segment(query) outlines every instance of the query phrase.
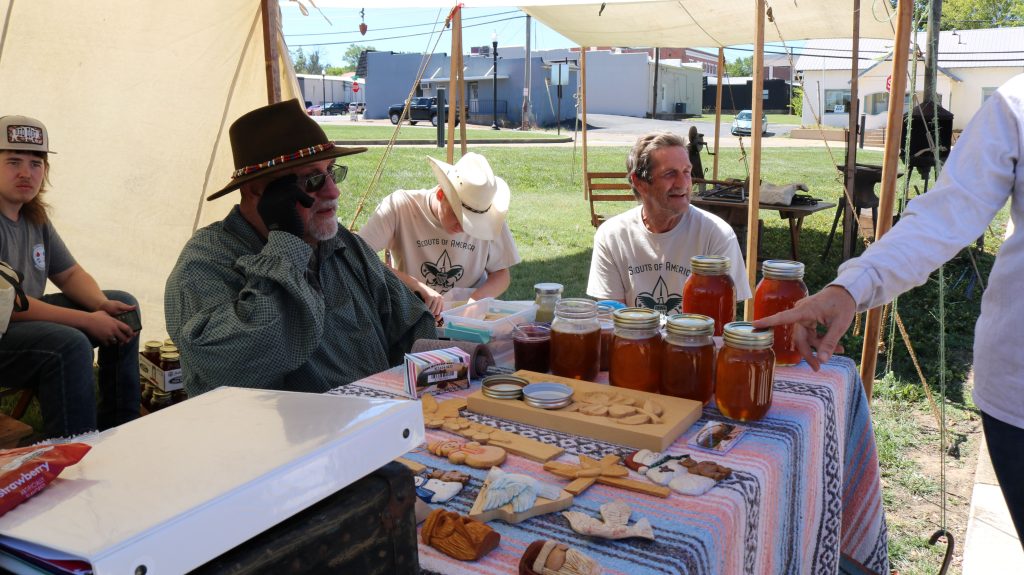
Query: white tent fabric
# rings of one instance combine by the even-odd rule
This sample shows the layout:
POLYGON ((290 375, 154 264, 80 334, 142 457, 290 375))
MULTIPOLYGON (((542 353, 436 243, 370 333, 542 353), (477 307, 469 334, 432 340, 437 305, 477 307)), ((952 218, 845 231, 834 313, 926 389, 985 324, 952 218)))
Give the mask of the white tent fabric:
MULTIPOLYGON (((127 2, 116 0, 0 0, 0 115, 21 114, 38 118, 47 126, 52 147, 49 201, 54 222, 78 262, 95 277, 103 289, 126 289, 140 299, 146 339, 166 338, 163 311, 164 282, 194 226, 221 219, 237 201, 237 194, 208 203, 201 200, 228 182, 233 165, 227 131, 233 119, 268 102, 259 0, 177 0, 173 2, 127 2)), ((282 98, 298 97, 299 92, 279 30, 278 34, 282 98)))
MULTIPOLYGON (((752 43, 755 38, 755 2, 751 0, 690 0, 684 1, 646 0, 620 0, 604 2, 589 0, 563 0, 559 1, 538 1, 519 5, 521 9, 552 29, 582 46, 647 47, 722 47, 752 43)), ((766 23, 765 38, 766 42, 846 37, 852 34, 853 6, 849 0, 815 0, 808 2, 768 2, 776 24, 766 23)), ((862 0, 860 37, 865 38, 893 38, 894 26, 889 20, 894 12, 887 0, 862 0)))

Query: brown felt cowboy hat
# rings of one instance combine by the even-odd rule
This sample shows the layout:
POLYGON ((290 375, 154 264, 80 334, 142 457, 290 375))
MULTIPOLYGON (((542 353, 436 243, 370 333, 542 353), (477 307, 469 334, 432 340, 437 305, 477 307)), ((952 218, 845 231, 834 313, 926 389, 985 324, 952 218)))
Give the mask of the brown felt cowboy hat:
POLYGON ((367 151, 366 147, 342 147, 334 145, 315 121, 307 115, 296 98, 256 109, 238 118, 231 126, 229 131, 235 170, 229 183, 223 188, 209 196, 206 200, 212 200, 240 187, 244 183, 284 170, 311 163, 367 151))

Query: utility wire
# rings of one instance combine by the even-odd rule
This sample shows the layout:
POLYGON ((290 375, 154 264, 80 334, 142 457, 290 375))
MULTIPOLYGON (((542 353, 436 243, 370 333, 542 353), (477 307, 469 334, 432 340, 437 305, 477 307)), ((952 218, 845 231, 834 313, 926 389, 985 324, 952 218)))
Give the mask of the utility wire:
MULTIPOLYGON (((338 45, 361 44, 365 44, 389 40, 401 39, 425 36, 429 36, 433 32, 425 32, 406 35, 368 39, 361 39, 357 41, 347 41, 314 43, 289 45, 289 48, 326 46, 338 45)), ((501 22, 524 19, 526 16, 515 16, 513 17, 495 20, 464 26, 463 29, 489 25, 501 22)))
MULTIPOLYGON (((351 31, 322 32, 318 33, 307 33, 285 34, 284 37, 311 36, 336 35, 347 35, 362 34, 357 30, 351 31)), ((379 28, 375 26, 373 30, 378 31, 394 30, 414 28, 420 27, 433 26, 433 23, 425 23, 421 24, 413 24, 402 26, 379 28)), ((511 10, 509 11, 464 18, 463 21, 501 16, 511 14, 522 13, 518 10, 511 10)))

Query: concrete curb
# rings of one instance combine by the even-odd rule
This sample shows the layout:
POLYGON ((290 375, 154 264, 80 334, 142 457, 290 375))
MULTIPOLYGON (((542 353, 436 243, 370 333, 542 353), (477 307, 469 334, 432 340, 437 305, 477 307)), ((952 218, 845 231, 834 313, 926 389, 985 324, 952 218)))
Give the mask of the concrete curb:
POLYGON ((967 530, 963 546, 962 575, 987 575, 997 573, 1010 573, 1024 565, 1024 551, 1018 538, 992 467, 986 443, 983 438, 980 446, 967 530))

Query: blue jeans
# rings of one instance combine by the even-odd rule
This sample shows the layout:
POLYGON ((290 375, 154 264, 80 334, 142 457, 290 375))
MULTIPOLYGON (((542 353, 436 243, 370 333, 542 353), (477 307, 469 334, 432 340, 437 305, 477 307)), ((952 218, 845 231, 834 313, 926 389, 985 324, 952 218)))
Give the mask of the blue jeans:
POLYGON ((982 412, 982 420, 985 437, 994 471, 998 480, 1012 520, 1023 548, 1024 548, 1024 429, 1011 425, 982 412))
MULTIPOLYGON (((9 388, 33 388, 40 404, 45 434, 50 437, 68 436, 98 429, 103 430, 137 418, 140 407, 140 386, 138 366, 138 334, 127 344, 111 346, 94 341, 84 332, 72 327, 51 322, 27 321, 10 323, 7 333, 0 338, 0 385, 9 388), (97 410, 93 374, 93 350, 97 346, 98 352, 100 401, 97 410)), ((62 294, 49 294, 40 298, 47 303, 65 308, 82 309, 62 294)), ((109 299, 137 306, 134 296, 122 291, 103 291, 109 299)))

